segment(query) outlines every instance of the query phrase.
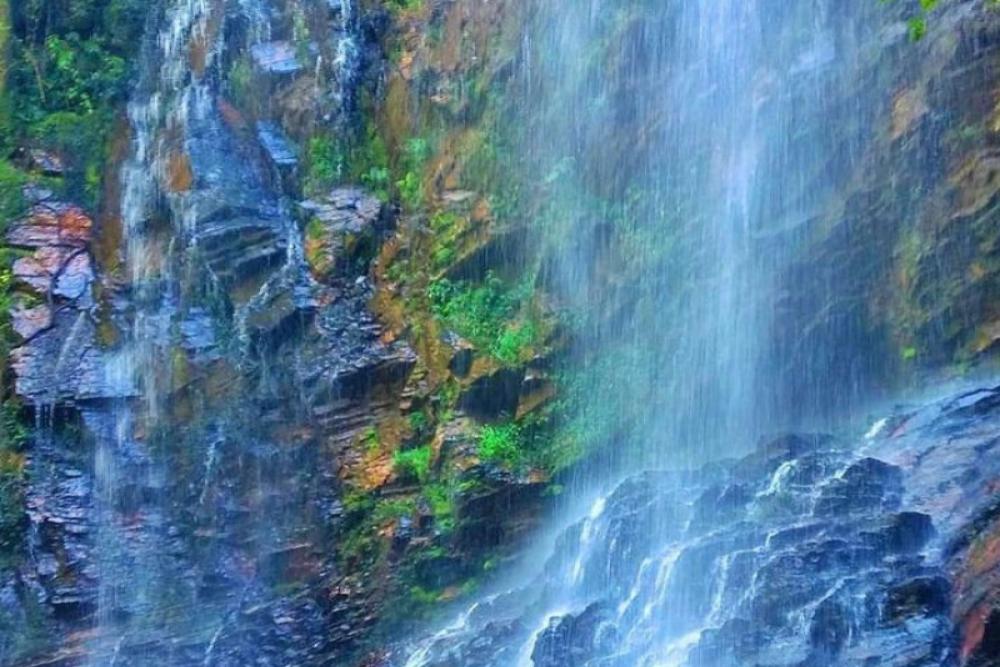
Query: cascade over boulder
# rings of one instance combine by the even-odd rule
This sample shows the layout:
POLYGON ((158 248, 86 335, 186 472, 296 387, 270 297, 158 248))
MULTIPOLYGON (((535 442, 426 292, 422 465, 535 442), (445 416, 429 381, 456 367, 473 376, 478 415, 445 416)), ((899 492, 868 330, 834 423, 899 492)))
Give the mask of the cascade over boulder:
MULTIPOLYGON (((998 602, 993 543, 996 480, 1000 478, 1000 463, 989 453, 1000 436, 1000 387, 965 393, 911 410, 900 410, 885 421, 896 426, 852 449, 827 438, 793 437, 768 443, 742 460, 688 474, 647 474, 627 480, 597 504, 583 523, 567 529, 538 579, 495 596, 469 613, 462 623, 424 641, 422 666, 450 666, 448 655, 464 655, 474 647, 514 641, 531 653, 535 664, 562 667, 585 665, 634 666, 650 656, 665 653, 682 665, 785 665, 789 667, 893 665, 915 667, 986 663, 979 656, 992 654, 989 626, 998 602), (694 521, 707 498, 740 498, 723 504, 714 521, 694 521), (503 634, 512 625, 541 628, 537 633, 503 634), (802 485, 795 471, 819 469, 802 485), (795 442, 812 442, 808 447, 788 446, 795 442)), ((468 664, 499 667, 509 664, 506 654, 496 650, 468 664)))

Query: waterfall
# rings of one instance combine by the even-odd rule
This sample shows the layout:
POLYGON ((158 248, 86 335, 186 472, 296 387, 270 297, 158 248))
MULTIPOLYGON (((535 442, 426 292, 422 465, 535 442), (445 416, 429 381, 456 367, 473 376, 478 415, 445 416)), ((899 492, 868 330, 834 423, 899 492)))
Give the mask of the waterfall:
MULTIPOLYGON (((649 443, 635 465, 683 465, 751 446, 755 438, 816 417, 817 367, 827 348, 800 351, 818 361, 789 367, 792 350, 780 346, 778 314, 790 307, 789 268, 813 221, 852 165, 848 146, 833 146, 824 126, 833 122, 847 134, 864 131, 867 108, 830 109, 830 93, 851 84, 857 28, 851 12, 817 0, 784 7, 758 2, 679 2, 657 8, 641 2, 618 3, 586 2, 584 12, 552 2, 540 8, 525 40, 523 113, 530 125, 526 142, 532 164, 549 165, 554 213, 547 232, 556 284, 584 321, 583 354, 615 355, 611 369, 595 369, 592 388, 609 397, 598 417, 613 420, 635 442, 649 443)), ((856 376, 844 389, 846 403, 860 381, 856 376)))
MULTIPOLYGON (((808 643, 810 619, 836 606, 859 636, 875 622, 857 605, 868 589, 844 570, 818 577, 817 590, 792 611, 765 609, 771 568, 795 559, 802 545, 783 541, 797 529, 812 536, 823 530, 829 496, 838 493, 844 474, 857 474, 852 456, 820 446, 803 461, 794 456, 772 459, 765 470, 720 480, 705 462, 745 455, 770 433, 823 422, 832 415, 817 408, 831 346, 856 344, 847 338, 819 341, 817 350, 793 351, 808 361, 794 365, 779 333, 781 312, 793 307, 792 265, 835 191, 855 165, 850 144, 837 146, 835 137, 863 136, 874 100, 833 110, 831 91, 847 90, 856 75, 858 40, 872 39, 877 29, 863 24, 864 11, 825 0, 785 3, 739 0, 610 3, 550 2, 536 8, 522 42, 522 98, 516 104, 526 122, 527 163, 549 171, 539 176, 553 210, 541 235, 553 260, 546 277, 584 323, 579 359, 613 358, 588 377, 591 399, 580 409, 616 423, 612 431, 629 454, 620 471, 632 475, 644 469, 702 470, 698 473, 640 474, 598 499, 587 516, 567 529, 537 578, 465 613, 462 622, 418 643, 407 667, 450 665, 544 667, 571 664, 659 667, 743 664, 829 664, 808 643), (786 655, 788 662, 742 662, 725 654, 743 622, 775 625, 774 656, 786 655)), ((827 399, 831 410, 849 409, 862 392, 865 351, 857 350, 858 366, 846 369, 842 400, 827 399)), ((594 474, 607 484, 608 467, 594 474)))
MULTIPOLYGON (((128 109, 133 146, 121 169, 121 217, 124 230, 125 288, 133 305, 122 344, 105 366, 106 384, 113 389, 109 408, 88 411, 85 422, 95 441, 94 498, 97 605, 90 664, 207 664, 229 661, 234 651, 260 655, 265 649, 231 626, 258 621, 237 613, 252 600, 262 610, 273 604, 272 582, 264 580, 269 562, 302 548, 301 533, 321 530, 306 513, 286 523, 282 503, 295 506, 297 495, 282 499, 290 476, 281 474, 284 453, 251 424, 259 409, 248 399, 266 392, 268 365, 248 333, 247 319, 267 310, 290 291, 308 307, 314 287, 304 264, 300 229, 258 146, 243 133, 242 120, 224 117, 226 70, 237 58, 249 59, 257 46, 273 50, 271 18, 275 8, 263 0, 168 0, 150 10, 149 30, 139 66, 140 77, 128 109), (233 379, 232 399, 215 397, 211 409, 193 399, 184 418, 175 414, 187 365, 223 361, 244 374, 233 379), (262 507, 263 516, 230 528, 226 524, 248 506, 262 507), (220 332, 239 331, 239 341, 225 340, 220 332)), ((336 14, 334 49, 345 55, 337 70, 337 91, 352 86, 354 23, 348 2, 336 14)), ((270 639, 274 651, 299 637, 270 639)), ((348 94, 337 92, 337 105, 348 94)))

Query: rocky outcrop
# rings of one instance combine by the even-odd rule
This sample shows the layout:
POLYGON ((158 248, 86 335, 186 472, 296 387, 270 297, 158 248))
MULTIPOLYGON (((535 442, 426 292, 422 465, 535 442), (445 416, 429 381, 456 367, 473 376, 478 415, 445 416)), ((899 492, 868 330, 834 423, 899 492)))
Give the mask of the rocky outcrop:
MULTIPOLYGON (((143 664, 155 652, 158 664, 320 664, 348 660, 382 613, 376 587, 343 569, 337 546, 344 529, 343 469, 360 434, 378 421, 399 415, 403 389, 416 361, 406 342, 386 338, 368 304, 374 296, 369 267, 375 248, 395 222, 390 210, 360 188, 345 188, 324 199, 331 238, 325 257, 337 270, 317 281, 303 257, 304 232, 289 213, 297 196, 297 149, 277 124, 255 117, 253 126, 206 86, 198 103, 171 116, 168 129, 139 124, 140 140, 157 144, 157 154, 138 152, 121 172, 129 193, 127 248, 100 249, 125 261, 114 275, 92 260, 100 245, 120 242, 111 227, 95 230, 90 217, 81 209, 34 190, 28 216, 12 225, 7 242, 29 253, 15 267, 25 295, 13 313, 24 343, 14 353, 17 391, 36 415, 38 427, 28 454, 26 555, 0 579, 0 663, 143 664)), ((296 78, 301 68, 290 66, 286 50, 270 48, 255 54, 280 86, 296 78)), ((175 17, 211 43, 219 29, 210 12, 175 17)), ((196 87, 214 55, 173 62, 196 87)))
POLYGON ((991 629, 996 620, 995 492, 1000 466, 991 453, 1000 435, 1000 390, 987 387, 911 410, 901 410, 876 424, 864 441, 849 447, 828 438, 792 435, 770 444, 742 460, 689 473, 649 473, 630 479, 595 504, 588 518, 566 532, 535 582, 485 599, 458 623, 423 644, 421 665, 499 666, 530 653, 535 664, 562 667, 587 664, 633 665, 654 654, 685 665, 869 665, 874 663, 911 666, 987 665, 998 659, 991 629))
POLYGON ((387 222, 390 216, 385 205, 375 197, 357 188, 337 188, 322 197, 304 201, 299 204, 299 215, 304 220, 306 232, 305 255, 317 279, 324 282, 345 278, 368 264, 374 258, 381 239, 388 227, 387 222))
POLYGON ((118 396, 121 390, 110 386, 105 372, 110 360, 98 342, 95 300, 92 292, 95 276, 90 248, 93 237, 93 224, 89 216, 79 207, 57 200, 51 192, 33 189, 25 193, 31 203, 29 212, 10 226, 6 240, 11 246, 24 250, 27 254, 14 262, 13 274, 22 292, 11 313, 13 327, 24 343, 12 352, 12 365, 16 375, 17 393, 40 403, 54 404, 68 399, 118 396))

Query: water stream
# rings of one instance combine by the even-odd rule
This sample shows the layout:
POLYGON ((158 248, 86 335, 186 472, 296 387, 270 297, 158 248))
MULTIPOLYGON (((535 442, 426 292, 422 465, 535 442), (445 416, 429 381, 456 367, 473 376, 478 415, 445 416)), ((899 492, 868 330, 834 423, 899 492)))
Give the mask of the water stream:
MULTIPOLYGON (((861 49, 878 34, 867 8, 824 0, 785 3, 745 0, 616 3, 553 1, 538 9, 523 41, 530 163, 556 165, 570 195, 555 194, 563 221, 550 230, 555 280, 584 313, 591 333, 583 345, 617 357, 594 380, 592 409, 600 419, 619 418, 623 447, 634 446, 626 474, 646 469, 698 469, 708 459, 741 457, 771 433, 844 417, 864 399, 867 353, 843 330, 797 357, 781 344, 780 317, 795 302, 790 267, 833 194, 855 165, 851 144, 834 146, 834 137, 863 137, 877 102, 863 91, 850 108, 832 106, 859 75, 861 49), (600 190, 628 257, 619 268, 627 282, 620 291, 599 288, 610 234, 586 234, 595 190, 600 190), (830 369, 831 348, 852 348, 851 366, 830 369), (642 141, 626 144, 621 127, 630 128, 642 141), (823 391, 844 379, 840 397, 823 391), (611 293, 611 302, 595 304, 594 295, 611 293)), ((452 666, 537 667, 584 665, 647 667, 834 664, 848 634, 859 644, 879 625, 868 609, 877 579, 887 576, 880 558, 851 552, 850 536, 872 511, 898 510, 898 489, 874 479, 872 502, 844 508, 833 525, 831 509, 847 475, 868 480, 849 454, 820 446, 817 451, 776 458, 760 469, 748 464, 726 481, 720 470, 676 475, 641 473, 599 499, 582 519, 564 532, 558 547, 531 581, 473 607, 437 635, 417 643, 406 667, 452 666), (830 645, 811 640, 829 611, 830 645), (806 553, 816 539, 829 554, 806 553), (758 624, 758 635, 741 627, 758 624)))

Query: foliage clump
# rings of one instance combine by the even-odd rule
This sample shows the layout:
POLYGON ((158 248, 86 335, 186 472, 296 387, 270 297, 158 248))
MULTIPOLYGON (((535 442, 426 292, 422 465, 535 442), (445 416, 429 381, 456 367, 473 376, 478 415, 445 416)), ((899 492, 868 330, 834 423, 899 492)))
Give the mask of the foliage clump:
POLYGON ((445 324, 478 348, 486 351, 502 363, 514 365, 526 358, 539 340, 539 326, 526 314, 533 291, 529 281, 512 287, 490 273, 481 284, 458 282, 443 279, 433 282, 428 290, 432 311, 445 324))
POLYGON ((518 424, 511 422, 506 424, 485 426, 480 433, 477 451, 479 456, 483 461, 497 463, 509 468, 514 468, 520 464, 522 455, 522 432, 518 424))
POLYGON ((429 478, 432 456, 431 447, 426 445, 414 449, 397 451, 394 455, 393 460, 394 468, 400 476, 408 480, 423 483, 429 478))

